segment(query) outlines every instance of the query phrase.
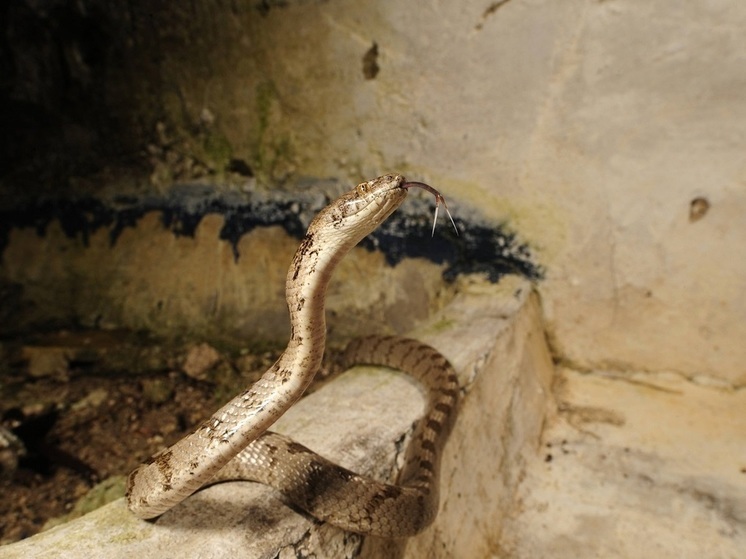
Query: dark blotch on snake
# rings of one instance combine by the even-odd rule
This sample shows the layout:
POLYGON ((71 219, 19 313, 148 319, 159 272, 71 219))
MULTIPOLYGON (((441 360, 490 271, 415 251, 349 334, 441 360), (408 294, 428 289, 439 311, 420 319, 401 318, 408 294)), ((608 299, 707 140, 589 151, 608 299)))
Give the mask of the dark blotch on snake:
POLYGON ((451 406, 447 404, 441 403, 437 403, 439 404, 436 404, 434 409, 441 412, 445 414, 448 414, 451 410, 451 406))
POLYGON ((293 490, 295 494, 303 495, 303 499, 312 510, 317 499, 324 498, 325 494, 333 487, 337 487, 347 482, 349 478, 344 473, 341 469, 328 470, 324 464, 315 460, 311 460, 305 474, 293 490))
POLYGON ((428 460, 420 460, 419 463, 419 467, 424 470, 431 472, 435 469, 432 462, 428 460))
POLYGON ((288 454, 309 454, 311 453, 308 448, 298 443, 293 441, 289 441, 287 445, 286 450, 288 454))
POLYGON ((423 439, 420 443, 421 448, 430 452, 434 452, 436 449, 434 442, 428 439, 423 439))
POLYGON ((297 279, 299 273, 301 268, 300 264, 303 258, 308 253, 310 248, 313 244, 314 240, 314 235, 308 232, 301 242, 294 258, 293 263, 294 269, 293 280, 297 279))
POLYGON ((366 517, 371 519, 375 517, 384 502, 388 500, 396 499, 401 495, 402 491, 400 487, 396 486, 385 486, 381 491, 373 495, 368 503, 364 507, 366 517))
POLYGON ((437 434, 440 434, 442 430, 442 425, 438 422, 434 420, 430 419, 426 422, 426 426, 437 434))
POLYGON ((154 461, 156 464, 161 474, 169 481, 173 472, 170 462, 172 455, 172 451, 166 451, 156 457, 154 461))

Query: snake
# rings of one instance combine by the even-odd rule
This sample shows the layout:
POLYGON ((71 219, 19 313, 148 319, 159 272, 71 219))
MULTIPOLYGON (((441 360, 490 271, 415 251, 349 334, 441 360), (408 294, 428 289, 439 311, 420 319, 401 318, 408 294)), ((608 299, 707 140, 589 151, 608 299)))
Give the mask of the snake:
POLYGON ((341 467, 286 436, 267 429, 299 399, 320 368, 326 344, 325 303, 327 287, 337 264, 349 251, 391 215, 401 205, 412 187, 422 188, 436 195, 436 207, 445 200, 439 192, 425 183, 409 182, 399 174, 388 174, 360 184, 323 208, 311 222, 293 257, 286 279, 286 300, 290 317, 290 337, 286 348, 273 365, 256 381, 180 440, 150 458, 128 475, 125 501, 130 511, 143 520, 156 518, 201 488, 222 481, 249 480, 268 484, 280 492, 289 503, 322 521, 352 532, 386 538, 409 538, 433 523, 439 508, 439 470, 443 448, 455 421, 460 391, 456 371, 442 354, 420 341, 396 336, 368 336, 351 341, 341 356, 344 368, 359 364, 389 367, 411 376, 420 383, 426 398, 425 410, 414 429, 395 483, 385 483, 341 467))

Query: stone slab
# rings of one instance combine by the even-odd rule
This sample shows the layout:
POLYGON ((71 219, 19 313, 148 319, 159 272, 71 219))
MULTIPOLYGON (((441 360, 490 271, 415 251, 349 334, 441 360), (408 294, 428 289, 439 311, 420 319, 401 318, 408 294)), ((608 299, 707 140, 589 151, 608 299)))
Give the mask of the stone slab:
MULTIPOLYGON (((441 473, 442 509, 434 525, 417 537, 391 545, 381 540, 363 538, 317 522, 286 507, 277 493, 267 487, 245 482, 219 484, 197 493, 152 523, 139 520, 128 513, 121 499, 79 519, 0 550, 2 559, 105 556, 110 559, 129 557, 289 557, 313 555, 327 557, 419 557, 488 556, 521 477, 527 455, 534 454, 548 406, 551 365, 541 329, 537 299, 527 281, 511 277, 497 286, 476 280, 462 281, 454 300, 413 335, 439 348, 457 368, 464 391, 459 417, 446 450, 441 473)), ((405 376, 378 369, 359 366, 299 402, 275 426, 283 432, 345 466, 385 479, 392 479, 405 436, 422 410, 423 402, 416 385, 405 376)))

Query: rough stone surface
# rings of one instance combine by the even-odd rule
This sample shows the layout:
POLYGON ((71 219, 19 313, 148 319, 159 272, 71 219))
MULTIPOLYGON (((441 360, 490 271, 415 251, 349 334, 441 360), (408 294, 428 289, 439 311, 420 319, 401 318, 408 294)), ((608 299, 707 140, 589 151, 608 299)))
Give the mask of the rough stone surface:
POLYGON ((542 452, 530 463, 509 519, 502 530, 502 558, 531 559, 552 557, 664 559, 741 559, 746 549, 746 391, 700 385, 673 373, 614 375, 600 370, 588 375, 562 369, 558 376, 559 419, 544 434, 542 452))
POLYGON ((205 380, 207 377, 207 372, 220 361, 220 355, 218 351, 208 344, 203 343, 191 347, 188 351, 181 367, 183 371, 187 376, 200 380, 205 380))
MULTIPOLYGON (((465 392, 459 416, 444 458, 441 477, 442 496, 441 511, 433 526, 416 538, 391 545, 381 540, 363 539, 317 523, 283 505, 274 491, 252 483, 221 484, 201 491, 151 524, 130 516, 121 500, 72 522, 0 550, 2 559, 21 557, 165 557, 273 557, 298 550, 326 557, 419 557, 490 556, 494 551, 503 517, 509 509, 526 460, 534 454, 548 406, 551 365, 541 329, 537 301, 526 280, 507 280, 499 289, 481 282, 462 284, 459 296, 416 335, 441 349, 457 368, 465 392)), ((347 466, 389 480, 401 446, 396 443, 423 409, 416 385, 403 376, 362 367, 343 376, 302 401, 279 421, 276 429, 290 434, 300 441, 347 466)))
MULTIPOLYGON (((537 298, 526 281, 508 277, 496 287, 473 279, 460 281, 456 298, 413 334, 441 349, 457 367, 466 394, 442 463, 442 507, 434 525, 413 539, 397 542, 358 538, 304 517, 287 508, 272 490, 250 483, 221 484, 198 493, 153 523, 135 520, 119 501, 65 525, 0 550, 0 557, 186 557, 282 557, 315 553, 323 557, 434 558, 468 557, 532 559, 590 557, 672 559, 709 557, 740 559, 746 542, 746 394, 705 377, 690 380, 676 373, 580 372, 561 367, 555 372, 545 344, 537 298)), ((397 442, 422 408, 416 387, 404 377, 363 367, 350 372, 305 399, 280 421, 278 428, 346 465, 388 479, 401 449, 397 442)))

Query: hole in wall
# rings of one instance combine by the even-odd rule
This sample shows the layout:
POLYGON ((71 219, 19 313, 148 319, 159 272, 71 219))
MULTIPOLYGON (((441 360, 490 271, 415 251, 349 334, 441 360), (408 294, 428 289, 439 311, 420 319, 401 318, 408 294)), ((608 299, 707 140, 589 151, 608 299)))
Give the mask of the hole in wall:
POLYGON ((363 57, 363 74, 366 80, 371 80, 375 79, 381 69, 377 61, 379 52, 377 43, 373 42, 372 46, 368 50, 363 57))
POLYGON ((693 223, 702 219, 708 212, 711 206, 707 198, 703 197, 696 197, 690 202, 689 221, 693 223))

